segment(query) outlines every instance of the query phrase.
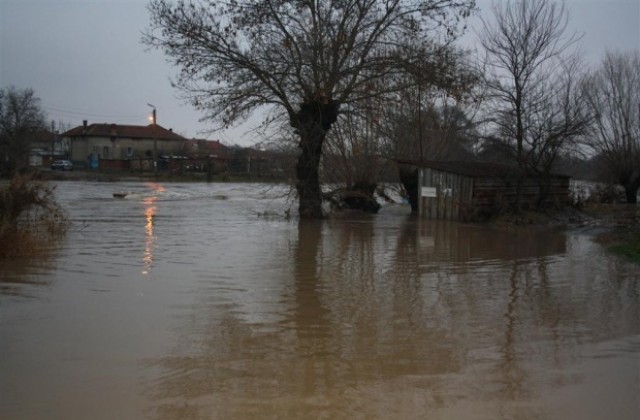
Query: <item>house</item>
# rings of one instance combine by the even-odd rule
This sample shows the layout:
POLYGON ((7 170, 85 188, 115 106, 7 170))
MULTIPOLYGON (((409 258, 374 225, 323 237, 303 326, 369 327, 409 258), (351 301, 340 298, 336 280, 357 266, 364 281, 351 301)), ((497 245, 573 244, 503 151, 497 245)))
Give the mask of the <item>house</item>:
POLYGON ((75 166, 81 167, 115 169, 152 169, 155 155, 159 161, 171 155, 183 155, 187 139, 159 125, 152 124, 145 126, 109 124, 88 124, 85 119, 82 126, 78 126, 62 134, 63 139, 69 142, 70 158, 75 166))
POLYGON ((290 178, 293 174, 297 157, 295 154, 287 150, 260 148, 256 148, 235 146, 230 148, 229 170, 231 173, 249 177, 255 179, 283 180, 290 178))
POLYGON ((66 146, 58 132, 53 132, 49 130, 43 129, 34 133, 30 139, 29 150, 29 162, 30 166, 47 166, 57 159, 66 159, 66 146))
POLYGON ((525 171, 513 166, 497 163, 473 161, 438 161, 414 162, 402 161, 400 165, 407 165, 417 168, 417 201, 418 213, 424 218, 451 220, 476 220, 485 218, 499 210, 515 203, 517 196, 517 183, 521 183, 520 204, 531 207, 541 204, 549 204, 553 203, 569 204, 570 176, 554 174, 545 178, 531 171, 525 171))
POLYGON ((229 153, 229 149, 219 141, 215 140, 197 139, 192 139, 186 141, 185 154, 188 158, 188 169, 193 171, 219 173, 224 172, 228 169, 229 153))

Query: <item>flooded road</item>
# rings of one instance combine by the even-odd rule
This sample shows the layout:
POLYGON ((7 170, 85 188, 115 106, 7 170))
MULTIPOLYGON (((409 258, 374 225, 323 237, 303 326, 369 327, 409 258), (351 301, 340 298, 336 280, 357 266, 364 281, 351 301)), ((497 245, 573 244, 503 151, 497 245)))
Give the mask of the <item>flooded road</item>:
POLYGON ((377 216, 357 215, 301 224, 278 217, 289 205, 279 189, 249 184, 180 184, 63 182, 56 189, 74 224, 68 234, 45 259, 0 263, 0 416, 4 419, 576 419, 640 419, 640 268, 604 253, 588 232, 559 233, 524 230, 493 230, 486 227, 419 220, 409 216, 407 206, 385 205, 377 216), (116 191, 130 192, 126 199, 113 199, 116 191))

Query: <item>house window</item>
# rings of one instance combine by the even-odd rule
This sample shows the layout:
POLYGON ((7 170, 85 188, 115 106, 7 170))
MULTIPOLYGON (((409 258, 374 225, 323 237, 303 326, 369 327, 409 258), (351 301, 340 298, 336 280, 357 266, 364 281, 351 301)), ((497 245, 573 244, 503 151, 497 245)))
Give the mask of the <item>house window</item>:
POLYGON ((108 146, 104 146, 102 152, 102 157, 105 158, 109 158, 109 148, 108 146))
POLYGON ((129 157, 133 156, 133 148, 131 147, 127 147, 126 153, 127 157, 129 157))

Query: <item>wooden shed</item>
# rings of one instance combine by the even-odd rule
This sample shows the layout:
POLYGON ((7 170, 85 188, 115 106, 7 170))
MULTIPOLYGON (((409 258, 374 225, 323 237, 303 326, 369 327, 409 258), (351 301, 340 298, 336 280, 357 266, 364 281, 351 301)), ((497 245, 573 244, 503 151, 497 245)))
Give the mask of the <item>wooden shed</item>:
POLYGON ((497 163, 470 161, 427 161, 418 163, 401 162, 417 167, 417 187, 418 211, 421 216, 426 218, 448 220, 474 220, 483 219, 516 202, 518 179, 521 183, 520 203, 524 206, 534 207, 540 203, 542 187, 549 189, 543 204, 569 204, 570 176, 554 174, 544 180, 537 174, 527 172, 513 166, 497 163))

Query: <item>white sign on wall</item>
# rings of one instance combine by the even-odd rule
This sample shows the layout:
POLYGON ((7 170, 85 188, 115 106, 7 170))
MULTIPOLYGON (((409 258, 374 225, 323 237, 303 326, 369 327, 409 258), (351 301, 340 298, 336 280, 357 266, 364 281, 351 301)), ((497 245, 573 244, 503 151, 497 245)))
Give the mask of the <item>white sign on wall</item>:
POLYGON ((437 196, 436 189, 435 187, 422 187, 421 190, 421 196, 424 197, 431 197, 435 198, 437 196))

